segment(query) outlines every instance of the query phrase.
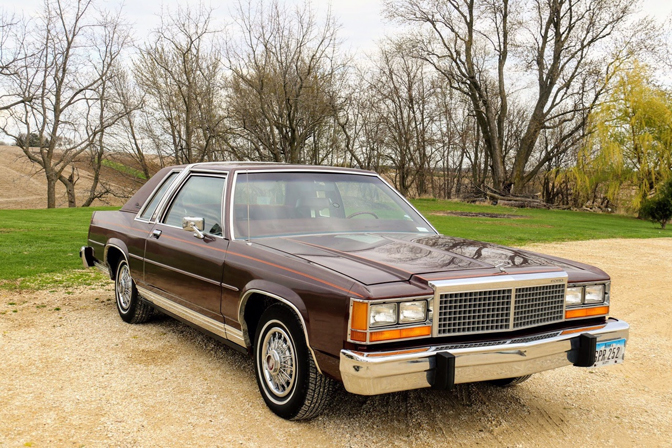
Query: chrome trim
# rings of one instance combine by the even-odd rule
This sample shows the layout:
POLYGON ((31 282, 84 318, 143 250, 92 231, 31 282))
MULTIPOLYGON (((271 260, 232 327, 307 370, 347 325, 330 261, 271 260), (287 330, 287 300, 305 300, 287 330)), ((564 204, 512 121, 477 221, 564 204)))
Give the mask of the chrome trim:
POLYGON ((144 260, 144 258, 140 256, 130 253, 129 252, 129 257, 132 258, 140 260, 144 260))
POLYGON ((113 247, 117 249, 121 252, 124 257, 125 260, 128 264, 128 259, 127 255, 124 250, 120 247, 114 244, 108 242, 105 246, 104 251, 103 261, 106 265, 107 264, 108 252, 110 247, 113 247))
POLYGON ((240 331, 219 321, 214 320, 151 291, 140 286, 136 285, 139 294, 146 300, 165 310, 178 316, 218 336, 228 340, 240 346, 245 347, 243 338, 240 331))
MULTIPOLYGON (((164 196, 164 200, 156 207, 158 212, 161 207, 165 208, 158 213, 155 211, 155 225, 161 225, 172 228, 183 230, 183 227, 169 225, 162 222, 165 218, 165 214, 172 204, 177 194, 190 178, 192 174, 198 175, 202 171, 190 171, 193 164, 183 170, 186 175, 183 179, 178 176, 180 183, 175 189, 172 185, 164 196)), ((229 171, 218 171, 216 172, 202 172, 205 177, 216 177, 223 178, 224 182, 221 201, 222 207, 220 219, 221 219, 222 225, 226 225, 226 197, 229 171)), ((225 239, 226 229, 222 227, 222 236, 205 233, 209 236, 215 238, 225 239)), ((177 181, 173 184, 177 185, 177 181)))
POLYGON ((105 243, 103 243, 90 239, 88 239, 88 242, 96 244, 101 246, 105 246, 105 243))
POLYGON ((190 168, 194 165, 187 165, 177 176, 175 180, 167 190, 164 195, 159 202, 149 222, 157 223, 157 221, 160 221, 159 217, 163 215, 166 204, 172 197, 176 190, 180 188, 183 183, 185 178, 187 178, 190 172, 190 168))
MULTIPOLYGON (((154 196, 163 185, 170 174, 177 172, 178 174, 173 181, 174 184, 179 178, 182 170, 178 169, 173 169, 164 176, 164 181, 158 184, 150 194, 134 218, 134 220, 145 223, 151 222, 153 217, 155 213, 148 219, 144 219, 140 218, 146 208, 154 197, 154 196)), ((170 185, 163 197, 170 192, 172 185, 170 185)), ((161 204, 161 197, 157 206, 156 212, 161 204)))
MULTIPOLYGON (((566 293, 568 274, 562 270, 542 273, 526 274, 511 274, 482 277, 470 277, 454 279, 431 281, 427 283, 433 288, 435 292, 432 307, 434 314, 432 333, 432 337, 451 336, 451 334, 439 334, 440 314, 440 295, 448 293, 471 292, 489 291, 499 289, 511 289, 511 295, 509 328, 489 331, 475 331, 454 333, 460 336, 474 334, 493 334, 514 330, 513 325, 516 295, 516 289, 538 286, 545 286, 563 283, 566 293)), ((562 319, 547 323, 561 322, 565 320, 566 303, 563 299, 562 319)), ((518 330, 535 327, 540 324, 534 324, 514 329, 518 330)))
POLYGON ((574 287, 579 287, 583 288, 582 293, 582 303, 585 299, 585 288, 589 286, 598 285, 604 285, 605 288, 604 293, 604 301, 600 303, 593 303, 587 304, 583 303, 576 305, 566 306, 566 311, 579 309, 583 309, 599 307, 604 306, 610 306, 610 300, 611 296, 610 293, 611 281, 610 280, 606 281, 600 281, 578 282, 568 283, 567 288, 574 287))
POLYGON ((234 286, 223 283, 221 283, 221 286, 224 288, 228 289, 232 291, 236 292, 240 291, 238 290, 240 289, 234 286))
POLYGON ((145 259, 145 263, 149 263, 174 272, 184 275, 212 284, 219 286, 222 286, 221 282, 220 282, 200 276, 196 274, 181 270, 168 265, 163 264, 149 259, 145 259))
POLYGON ((432 335, 398 339, 369 342, 371 332, 387 330, 423 327, 432 325, 433 313, 433 300, 434 296, 428 295, 407 297, 391 299, 375 300, 359 299, 351 297, 350 299, 347 332, 347 341, 356 344, 362 344, 371 345, 387 343, 401 340, 406 341, 429 338, 432 335), (369 326, 370 313, 371 305, 375 305, 389 303, 412 302, 415 301, 427 301, 427 318, 424 322, 402 323, 398 323, 384 326, 374 327, 369 326), (367 318, 367 330, 358 330, 352 328, 352 311, 354 302, 366 303, 369 305, 367 309, 368 313, 367 318), (366 333, 366 341, 356 341, 351 339, 351 330, 366 333))
POLYGON ((626 322, 611 319, 601 328, 587 325, 582 333, 580 329, 569 334, 550 333, 547 338, 520 342, 529 338, 516 338, 503 341, 496 345, 470 346, 470 344, 455 344, 451 346, 428 346, 406 351, 376 352, 366 353, 349 350, 340 350, 340 371, 346 391, 362 395, 373 395, 406 390, 430 387, 435 381, 436 354, 443 352, 452 354, 455 358, 455 384, 518 377, 573 364, 572 358, 578 353, 578 339, 581 334, 596 335, 599 342, 623 338, 627 340, 629 335, 629 326, 626 322))
MULTIPOLYGON (((361 171, 355 170, 351 171, 343 170, 321 170, 318 168, 294 169, 286 168, 288 169, 277 169, 271 170, 257 169, 251 170, 255 173, 275 172, 279 173, 296 172, 332 173, 337 174, 362 175, 364 176, 377 177, 395 193, 413 210, 423 219, 430 229, 434 231, 436 235, 441 235, 429 222, 406 198, 387 182, 378 174, 374 172, 361 171)), ((236 240, 234 233, 233 212, 233 208, 238 174, 242 171, 235 171, 233 174, 232 189, 228 208, 229 216, 229 224, 231 241, 236 240)), ((247 169, 244 173, 249 174, 247 169)))
POLYGON ((239 303, 238 312, 238 321, 241 326, 242 334, 244 338, 244 342, 247 347, 251 347, 252 344, 247 326, 244 317, 244 311, 250 296, 255 293, 263 295, 279 301, 288 306, 293 310, 300 320, 307 346, 316 367, 319 373, 322 373, 314 352, 310 344, 306 324, 302 315, 296 306, 287 300, 275 294, 257 289, 250 289, 245 292, 239 303))
POLYGON ((83 246, 80 248, 79 255, 81 260, 84 268, 94 267, 95 263, 95 259, 93 255, 93 249, 89 246, 83 246))

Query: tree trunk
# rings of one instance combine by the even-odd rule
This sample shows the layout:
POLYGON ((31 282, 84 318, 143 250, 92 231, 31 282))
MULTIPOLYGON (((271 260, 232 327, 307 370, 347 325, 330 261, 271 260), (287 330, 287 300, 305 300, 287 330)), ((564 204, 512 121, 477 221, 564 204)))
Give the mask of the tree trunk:
POLYGON ((51 209, 56 207, 56 184, 57 180, 47 176, 47 208, 51 209))

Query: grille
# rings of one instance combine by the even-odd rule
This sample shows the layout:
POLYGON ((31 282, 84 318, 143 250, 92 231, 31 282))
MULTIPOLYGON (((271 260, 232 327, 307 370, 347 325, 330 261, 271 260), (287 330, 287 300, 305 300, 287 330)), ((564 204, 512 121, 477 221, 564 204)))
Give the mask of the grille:
POLYGON ((565 283, 559 284, 500 289, 485 291, 471 291, 444 293, 439 295, 438 336, 474 333, 482 333, 504 331, 531 327, 564 320, 565 283))
POLYGON ((500 289, 498 290, 461 292, 441 294, 438 326, 440 334, 452 334, 499 331, 508 329, 510 324, 511 303, 512 289, 500 289))
POLYGON ((561 320, 563 317, 565 294, 565 284, 548 285, 520 288, 516 289, 515 297, 513 329, 528 327, 561 320))

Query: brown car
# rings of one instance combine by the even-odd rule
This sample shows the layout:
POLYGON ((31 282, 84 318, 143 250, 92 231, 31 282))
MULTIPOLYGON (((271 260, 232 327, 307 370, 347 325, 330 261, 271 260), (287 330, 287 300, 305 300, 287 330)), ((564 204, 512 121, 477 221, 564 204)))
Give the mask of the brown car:
POLYGON ((156 308, 254 356, 258 386, 270 410, 287 419, 310 419, 323 409, 337 380, 352 394, 371 395, 427 387, 447 389, 458 383, 491 381, 499 385, 515 385, 534 373, 563 366, 595 367, 623 362, 629 324, 609 317, 610 277, 599 269, 576 262, 500 246, 441 235, 406 200, 375 173, 352 169, 275 164, 218 162, 169 167, 154 175, 120 211, 94 212, 82 258, 85 266, 99 265, 115 282, 116 303, 121 318, 128 323, 144 323, 156 308))

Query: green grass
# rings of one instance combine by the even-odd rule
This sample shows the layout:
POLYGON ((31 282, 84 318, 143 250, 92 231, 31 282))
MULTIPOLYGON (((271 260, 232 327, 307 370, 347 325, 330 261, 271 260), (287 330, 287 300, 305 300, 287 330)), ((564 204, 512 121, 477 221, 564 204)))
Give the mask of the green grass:
POLYGON ((86 283, 86 278, 94 275, 94 270, 88 270, 84 273, 76 274, 69 271, 83 267, 79 255, 79 248, 87 243, 88 228, 92 213, 96 210, 112 210, 116 208, 106 208, 89 208, 34 210, 0 210, 0 287, 6 288, 29 287, 33 289, 42 289, 47 287, 64 285, 74 282, 79 284, 86 283), (72 278, 60 278, 59 274, 67 272, 72 278))
MULTIPOLYGON (((88 228, 92 212, 96 210, 114 210, 109 208, 53 209, 49 210, 0 210, 0 288, 39 290, 101 284, 106 278, 95 269, 83 269, 78 254, 79 248, 86 244, 88 228)), ((443 234, 515 246, 538 242, 546 242, 614 238, 637 238, 672 237, 672 228, 664 231, 648 222, 624 216, 553 210, 519 209, 495 206, 487 206, 428 199, 411 201, 432 223, 443 234), (506 214, 517 215, 520 219, 449 216, 441 216, 434 213, 447 211, 506 214)))
POLYGON ((507 207, 469 204, 449 201, 430 199, 419 199, 411 201, 418 210, 425 215, 440 233, 448 235, 491 242, 504 245, 521 246, 529 243, 617 238, 641 238, 672 237, 672 229, 663 230, 649 222, 626 216, 559 210, 531 209, 519 209, 507 207), (507 218, 499 218, 444 216, 434 214, 446 211, 505 214, 516 215, 519 219, 507 218))
POLYGON ((122 173, 134 176, 135 178, 146 180, 146 176, 143 172, 133 168, 114 161, 108 159, 104 159, 101 163, 102 165, 116 170, 122 173))

